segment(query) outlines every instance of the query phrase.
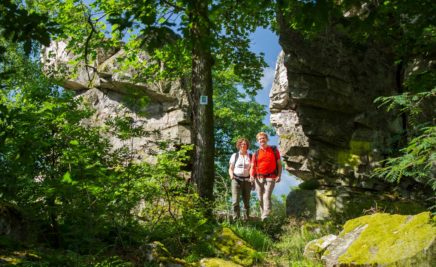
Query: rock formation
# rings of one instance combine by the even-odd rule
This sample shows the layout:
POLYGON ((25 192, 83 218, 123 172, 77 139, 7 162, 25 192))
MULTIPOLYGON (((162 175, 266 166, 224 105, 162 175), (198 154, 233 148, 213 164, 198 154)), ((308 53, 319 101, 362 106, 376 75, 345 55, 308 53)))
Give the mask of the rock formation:
POLYGON ((344 178, 366 178, 367 170, 372 167, 374 162, 382 158, 383 148, 389 142, 392 135, 400 132, 401 126, 398 121, 394 121, 382 111, 378 110, 373 102, 376 97, 384 95, 391 95, 395 86, 395 70, 385 57, 375 49, 368 49, 364 51, 351 51, 337 43, 321 40, 317 43, 307 43, 290 34, 281 36, 281 43, 285 51, 279 57, 276 69, 276 76, 270 96, 271 122, 275 126, 280 137, 280 144, 288 171, 300 178, 306 180, 314 178, 325 184, 344 183, 344 178))
MULTIPOLYGON (((305 39, 288 25, 285 18, 279 15, 280 41, 283 51, 278 58, 274 83, 270 93, 271 124, 275 127, 280 138, 280 148, 286 168, 292 174, 304 181, 316 181, 317 187, 315 192, 308 190, 309 194, 314 196, 317 206, 312 215, 320 219, 327 216, 329 211, 342 211, 353 194, 372 192, 385 189, 386 184, 369 177, 370 171, 387 155, 386 150, 394 145, 404 126, 400 121, 376 106, 374 102, 376 97, 396 94, 396 67, 389 52, 369 43, 366 47, 350 46, 350 40, 332 29, 310 41, 305 39)), ((369 198, 363 193, 362 198, 369 198)))
MULTIPOLYGON (((119 61, 127 56, 127 52, 122 48, 111 50, 99 50, 90 67, 80 60, 76 66, 70 63, 78 60, 77 56, 67 50, 67 45, 63 42, 53 42, 50 47, 44 48, 43 63, 47 73, 61 80, 62 86, 66 89, 75 91, 78 97, 82 96, 96 111, 91 122, 96 125, 101 125, 116 118, 125 119, 130 128, 142 133, 126 140, 115 135, 109 136, 114 149, 126 146, 134 153, 136 158, 141 160, 154 161, 152 156, 161 151, 159 147, 162 142, 179 145, 191 143, 191 124, 185 83, 183 79, 175 79, 171 81, 150 81, 136 78, 141 70, 130 68, 126 70, 122 68, 119 61)), ((144 62, 149 59, 145 52, 139 56, 144 62)))
POLYGON ((394 215, 380 213, 364 216, 347 221, 342 232, 338 236, 330 235, 312 241, 306 245, 304 255, 313 260, 322 260, 325 266, 433 266, 436 255, 436 227, 432 224, 429 212, 424 212, 414 216, 394 215))

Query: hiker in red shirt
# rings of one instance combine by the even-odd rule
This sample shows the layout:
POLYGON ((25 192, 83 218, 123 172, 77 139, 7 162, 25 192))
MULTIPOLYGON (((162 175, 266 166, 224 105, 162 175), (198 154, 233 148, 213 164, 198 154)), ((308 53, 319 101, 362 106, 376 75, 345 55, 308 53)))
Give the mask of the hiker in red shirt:
POLYGON ((282 167, 280 159, 280 154, 278 150, 275 146, 270 146, 267 144, 268 140, 268 136, 265 132, 260 132, 255 136, 260 146, 259 150, 253 155, 250 172, 250 180, 255 182, 256 190, 259 200, 261 215, 261 219, 264 220, 270 215, 271 209, 271 198, 272 192, 276 183, 280 182, 281 178, 282 167))

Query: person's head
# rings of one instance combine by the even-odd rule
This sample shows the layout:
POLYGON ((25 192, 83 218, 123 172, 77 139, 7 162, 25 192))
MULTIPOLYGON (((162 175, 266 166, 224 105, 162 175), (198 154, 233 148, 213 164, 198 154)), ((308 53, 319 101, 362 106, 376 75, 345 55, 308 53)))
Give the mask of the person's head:
POLYGON ((242 149, 248 150, 249 146, 249 142, 248 139, 244 138, 239 138, 236 143, 236 148, 239 150, 244 150, 242 149))
POLYGON ((266 146, 268 141, 268 135, 264 132, 260 132, 256 135, 256 139, 261 146, 266 146))

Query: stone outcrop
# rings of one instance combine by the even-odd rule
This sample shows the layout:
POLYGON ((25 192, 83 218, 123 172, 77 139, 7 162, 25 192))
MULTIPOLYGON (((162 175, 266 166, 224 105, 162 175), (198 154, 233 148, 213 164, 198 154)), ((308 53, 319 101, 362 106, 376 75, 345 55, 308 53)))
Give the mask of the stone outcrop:
POLYGON ((432 222, 429 211, 412 216, 408 215, 394 215, 383 213, 378 213, 357 218, 347 221, 343 228, 343 231, 336 237, 331 235, 312 241, 306 245, 304 255, 313 260, 321 259, 326 266, 432 266, 436 258, 436 229, 432 222))
POLYGON ((286 18, 279 14, 278 19, 280 30, 280 43, 283 49, 277 61, 275 78, 270 94, 271 123, 275 128, 280 138, 279 145, 286 170, 303 181, 316 181, 318 187, 311 190, 319 190, 306 195, 310 205, 316 201, 316 210, 313 217, 321 219, 348 206, 355 194, 364 195, 368 192, 381 192, 387 189, 387 184, 369 176, 371 172, 377 166, 379 161, 385 159, 388 150, 395 145, 405 126, 401 120, 388 113, 382 108, 378 108, 374 101, 377 97, 397 94, 397 68, 389 51, 370 43, 366 46, 354 46, 347 37, 331 29, 311 40, 305 39, 287 24, 286 18), (318 203, 331 203, 326 211, 320 211, 318 203))
POLYGON ((366 178, 375 161, 382 159, 383 147, 390 142, 392 135, 400 132, 401 125, 378 109, 373 102, 376 97, 384 95, 391 95, 395 86, 395 70, 390 62, 374 49, 360 51, 361 55, 356 55, 357 51, 349 51, 340 44, 321 40, 317 43, 294 42, 295 37, 282 34, 281 41, 284 51, 280 55, 277 63, 275 80, 270 95, 271 122, 280 137, 280 145, 287 170, 303 180, 318 179, 321 184, 327 184, 356 182, 356 178, 366 178), (344 178, 352 178, 351 182, 344 178))
MULTIPOLYGON (((46 73, 59 79, 63 87, 69 90, 73 90, 96 110, 92 124, 101 125, 109 121, 113 121, 117 118, 125 119, 130 128, 142 133, 127 140, 114 135, 108 135, 115 149, 126 146, 135 153, 136 159, 154 161, 152 156, 160 152, 159 146, 163 142, 180 145, 191 143, 191 123, 185 83, 183 79, 176 79, 169 81, 160 81, 146 80, 140 77, 140 69, 131 68, 125 69, 119 61, 127 57, 127 53, 123 48, 108 50, 98 50, 96 59, 87 65, 71 52, 67 50, 67 45, 63 42, 53 42, 50 47, 45 48, 43 52, 43 62, 46 73), (71 64, 75 61, 79 61, 76 65, 71 64)), ((144 62, 150 59, 145 52, 137 56, 144 62)))

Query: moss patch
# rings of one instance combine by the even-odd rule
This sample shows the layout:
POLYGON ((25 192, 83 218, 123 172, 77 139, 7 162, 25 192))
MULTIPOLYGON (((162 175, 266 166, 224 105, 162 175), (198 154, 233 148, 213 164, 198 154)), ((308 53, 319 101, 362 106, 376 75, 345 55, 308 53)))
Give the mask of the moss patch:
POLYGON ((390 264, 414 257, 430 247, 436 239, 436 229, 430 222, 430 212, 424 212, 414 216, 398 215, 392 215, 384 213, 379 213, 360 217, 349 221, 344 225, 344 229, 339 236, 343 236, 359 226, 367 225, 367 227, 348 249, 344 254, 339 257, 338 262, 341 264, 353 263, 354 264, 390 264))
POLYGON ((325 246, 323 246, 326 240, 325 241, 323 237, 318 239, 317 239, 310 242, 305 246, 304 252, 304 256, 309 259, 316 260, 320 260, 321 258, 322 253, 325 251, 325 246))
POLYGON ((182 266, 188 266, 192 265, 188 263, 181 259, 173 257, 166 247, 161 243, 157 241, 154 241, 150 246, 151 250, 151 254, 153 258, 153 261, 157 263, 161 263, 178 264, 182 266))
POLYGON ((240 238, 230 229, 225 227, 215 235, 214 240, 214 245, 222 255, 236 263, 244 266, 248 266, 252 265, 256 261, 261 259, 261 255, 257 251, 250 247, 245 241, 240 238))
POLYGON ((349 144, 350 149, 352 154, 363 155, 368 154, 372 149, 372 144, 370 141, 360 140, 351 140, 349 144))
MULTIPOLYGON (((360 160, 360 156, 356 154, 354 154, 347 150, 341 150, 343 151, 338 151, 337 156, 337 162, 342 166, 349 166, 353 167, 358 166, 361 162, 360 160)), ((342 173, 345 170, 341 170, 342 173)))
POLYGON ((218 258, 207 258, 209 259, 205 259, 201 260, 201 266, 208 267, 240 267, 242 266, 233 262, 218 258))

